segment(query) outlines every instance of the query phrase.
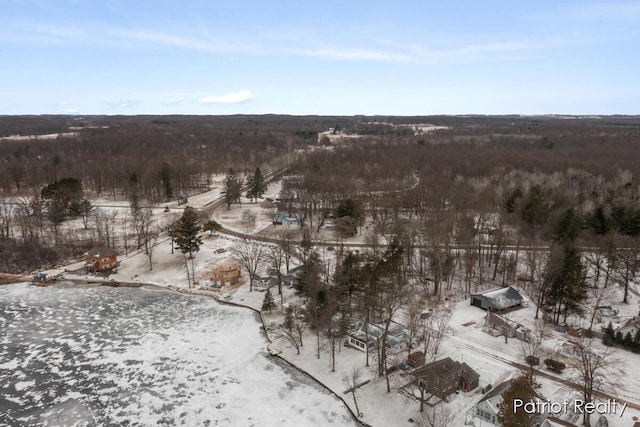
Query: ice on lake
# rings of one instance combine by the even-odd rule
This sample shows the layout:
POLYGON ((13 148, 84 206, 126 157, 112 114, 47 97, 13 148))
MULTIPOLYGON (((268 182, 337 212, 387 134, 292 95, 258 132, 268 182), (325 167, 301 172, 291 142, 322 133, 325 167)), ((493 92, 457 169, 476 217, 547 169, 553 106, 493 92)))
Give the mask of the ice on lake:
POLYGON ((239 308, 223 306, 210 299, 149 288, 120 288, 58 285, 40 288, 25 284, 0 286, 0 425, 134 425, 273 426, 356 425, 340 401, 326 392, 309 378, 266 354, 266 341, 256 317, 252 312, 239 308))

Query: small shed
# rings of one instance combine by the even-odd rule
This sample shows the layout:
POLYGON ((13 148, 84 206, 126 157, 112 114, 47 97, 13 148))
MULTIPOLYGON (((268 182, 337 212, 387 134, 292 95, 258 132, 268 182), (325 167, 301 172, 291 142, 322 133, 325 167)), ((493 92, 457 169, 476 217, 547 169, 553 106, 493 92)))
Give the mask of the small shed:
POLYGON ((94 272, 110 270, 117 267, 117 251, 107 245, 98 242, 95 247, 84 254, 85 266, 86 270, 94 272))

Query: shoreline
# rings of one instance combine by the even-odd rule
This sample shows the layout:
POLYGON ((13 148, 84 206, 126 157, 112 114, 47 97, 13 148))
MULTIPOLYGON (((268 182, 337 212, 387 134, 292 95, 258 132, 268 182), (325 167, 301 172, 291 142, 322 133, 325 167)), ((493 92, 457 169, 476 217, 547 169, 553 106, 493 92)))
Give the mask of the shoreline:
POLYGON ((325 390, 335 397, 340 400, 355 422, 364 427, 373 427, 358 418, 345 399, 316 377, 304 369, 298 366, 293 362, 282 356, 282 352, 271 353, 270 348, 273 341, 269 335, 265 320, 262 311, 248 305, 227 300, 219 297, 211 291, 195 289, 185 289, 170 286, 166 288, 179 292, 195 295, 209 296, 221 304, 250 310, 259 316, 264 335, 268 343, 267 352, 271 357, 276 357, 295 369, 309 377, 325 390))
MULTIPOLYGON (((131 282, 121 282, 102 280, 92 280, 71 278, 64 276, 59 276, 55 282, 50 283, 70 282, 77 285, 81 284, 129 288, 134 288, 151 287, 160 290, 165 290, 187 294, 208 297, 213 299, 220 304, 250 310, 259 317, 262 331, 267 342, 266 354, 277 358, 293 368, 297 370, 311 379, 323 389, 338 399, 347 410, 355 422, 359 425, 365 427, 373 427, 358 418, 345 399, 315 376, 286 358, 282 356, 282 352, 272 353, 271 348, 273 341, 270 337, 262 311, 248 305, 232 301, 226 300, 220 297, 216 291, 211 291, 203 289, 183 288, 173 285, 161 286, 153 283, 131 282)), ((31 279, 8 282, 0 282, 0 284, 10 285, 25 282, 38 287, 31 279)))

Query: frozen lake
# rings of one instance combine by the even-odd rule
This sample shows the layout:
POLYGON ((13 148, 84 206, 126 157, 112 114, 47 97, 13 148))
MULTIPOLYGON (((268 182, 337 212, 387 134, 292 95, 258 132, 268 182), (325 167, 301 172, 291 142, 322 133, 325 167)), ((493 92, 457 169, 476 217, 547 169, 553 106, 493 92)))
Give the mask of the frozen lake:
POLYGON ((117 288, 58 284, 43 289, 27 284, 0 285, 0 425, 100 425, 273 426, 357 425, 339 400, 326 392, 309 378, 265 353, 266 341, 256 316, 248 310, 220 305, 211 299, 150 288, 117 288))

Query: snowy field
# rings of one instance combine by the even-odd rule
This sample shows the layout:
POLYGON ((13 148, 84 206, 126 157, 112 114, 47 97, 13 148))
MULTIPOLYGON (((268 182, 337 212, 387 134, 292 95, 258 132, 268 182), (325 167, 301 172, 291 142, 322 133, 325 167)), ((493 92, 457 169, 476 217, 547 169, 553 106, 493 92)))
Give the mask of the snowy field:
POLYGON ((356 425, 340 401, 327 393, 307 377, 265 353, 266 342, 255 315, 244 309, 223 306, 210 299, 151 288, 117 288, 60 284, 39 289, 28 284, 0 286, 0 425, 201 425, 205 426, 356 425))

